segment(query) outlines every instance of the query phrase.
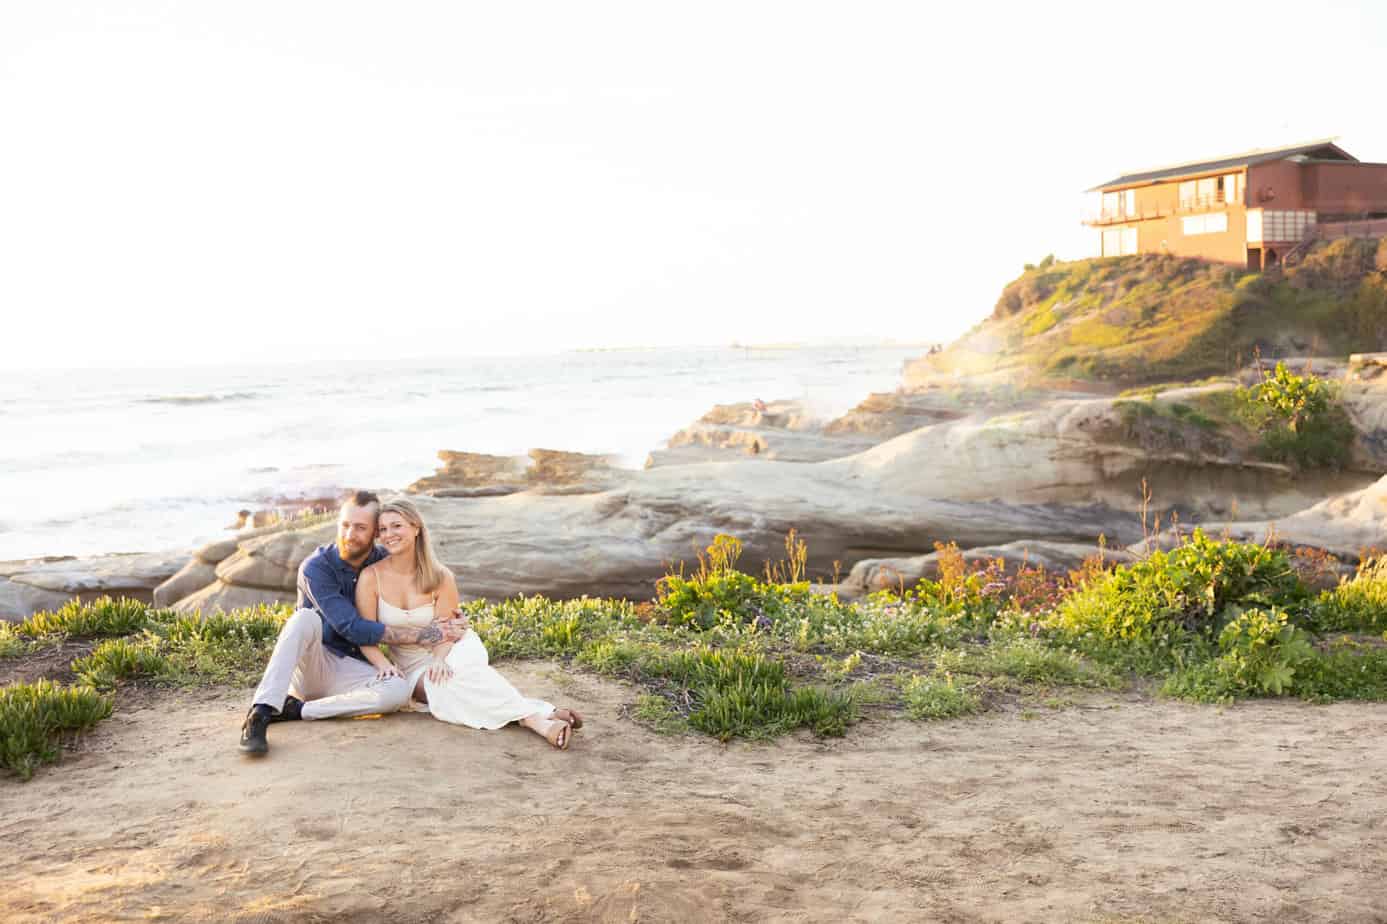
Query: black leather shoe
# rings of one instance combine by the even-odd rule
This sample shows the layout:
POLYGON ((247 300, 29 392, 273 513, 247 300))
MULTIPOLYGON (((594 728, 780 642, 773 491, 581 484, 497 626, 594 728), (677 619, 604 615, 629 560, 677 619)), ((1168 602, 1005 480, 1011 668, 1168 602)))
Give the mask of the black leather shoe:
POLYGON ((301 720, 301 714, 304 702, 291 695, 287 696, 279 713, 270 717, 268 721, 272 723, 301 720))
POLYGON ((258 705, 253 707, 248 713, 242 727, 239 748, 244 753, 254 756, 262 756, 269 751, 266 732, 270 719, 269 708, 258 705))

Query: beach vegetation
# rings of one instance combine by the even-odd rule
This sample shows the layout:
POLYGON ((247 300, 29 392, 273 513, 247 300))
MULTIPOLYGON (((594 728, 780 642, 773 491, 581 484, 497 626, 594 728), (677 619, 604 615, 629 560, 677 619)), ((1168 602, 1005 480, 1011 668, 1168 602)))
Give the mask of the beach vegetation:
POLYGON ((1259 545, 1214 540, 1198 529, 1171 551, 1155 550, 1145 559, 1120 568, 1074 591, 1045 621, 1046 628, 1089 653, 1137 668, 1156 669, 1208 656, 1224 627, 1248 608, 1261 605, 1286 606, 1304 605, 1310 595, 1284 551, 1259 545))
POLYGON ((1312 623, 1319 631, 1336 631, 1379 634, 1387 630, 1387 554, 1365 557, 1351 580, 1341 580, 1337 587, 1321 593, 1312 612, 1312 623))
POLYGON ((100 693, 88 686, 68 686, 44 678, 34 682, 13 684, 0 688, 0 764, 23 780, 29 779, 40 765, 57 761, 65 738, 91 728, 112 713, 113 702, 111 697, 100 693))
POLYGON ((663 735, 671 735, 687 733, 689 729, 688 721, 677 711, 665 697, 655 694, 643 694, 638 696, 631 712, 636 721, 663 735))
POLYGON ((0 622, 0 659, 16 657, 26 653, 31 649, 31 641, 19 635, 10 623, 0 622))
POLYGON ((134 599, 103 596, 89 602, 75 598, 54 611, 41 611, 33 614, 18 624, 13 631, 22 638, 35 639, 50 637, 79 637, 83 638, 120 637, 141 630, 150 619, 150 607, 134 599))
POLYGON ((1188 382, 1229 373, 1249 363, 1258 350, 1281 355, 1346 355, 1351 352, 1387 349, 1387 278, 1377 265, 1381 248, 1377 241, 1344 239, 1314 244, 1296 265, 1263 274, 1170 255, 1149 254, 1030 265, 1002 291, 990 319, 930 361, 931 370, 942 373, 1010 372, 1014 381, 1029 384, 1062 381, 1101 382, 1136 388, 1158 382, 1188 382))
POLYGON ((901 686, 906 714, 913 719, 928 720, 954 718, 978 712, 982 707, 981 697, 950 674, 910 675, 901 686))
MULTIPOLYGON (((800 731, 822 736, 843 735, 867 710, 876 718, 946 719, 1003 709, 1030 714, 1114 690, 1136 688, 1200 702, 1227 702, 1256 697, 1297 696, 1308 700, 1387 699, 1387 563, 1368 556, 1353 577, 1316 595, 1306 587, 1285 549, 1217 539, 1197 530, 1141 560, 1115 567, 1100 552, 1074 571, 1058 574, 1024 562, 969 561, 954 544, 937 545, 935 574, 850 601, 811 589, 793 555, 758 577, 739 570, 741 543, 717 536, 694 574, 672 573, 660 581, 648 603, 591 598, 557 601, 538 596, 464 605, 493 659, 546 658, 630 685, 633 699, 624 714, 658 733, 757 740, 800 731)), ((22 777, 56 755, 64 736, 92 727, 131 684, 153 687, 253 686, 264 667, 289 607, 263 607, 213 615, 181 614, 129 600, 98 600, 39 614, 0 634, 0 650, 22 659, 26 647, 56 638, 91 640, 69 667, 74 685, 13 683, 6 690, 4 764, 22 777)))

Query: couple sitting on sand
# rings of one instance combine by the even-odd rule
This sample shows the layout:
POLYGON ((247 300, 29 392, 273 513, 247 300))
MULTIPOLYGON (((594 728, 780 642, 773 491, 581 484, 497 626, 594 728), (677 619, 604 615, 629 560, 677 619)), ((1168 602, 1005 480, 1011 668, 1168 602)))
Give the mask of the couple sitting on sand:
POLYGON ((545 738, 557 749, 567 749, 572 732, 583 726, 580 713, 524 697, 488 663, 488 653, 460 608, 455 577, 438 562, 418 508, 404 499, 383 504, 375 494, 358 490, 340 509, 336 544, 319 547, 299 568, 297 610, 285 623, 241 731, 240 751, 256 756, 268 753, 267 726, 280 721, 387 713, 411 707, 451 723, 493 730, 515 721, 545 738), (377 646, 388 643, 394 662, 377 646))

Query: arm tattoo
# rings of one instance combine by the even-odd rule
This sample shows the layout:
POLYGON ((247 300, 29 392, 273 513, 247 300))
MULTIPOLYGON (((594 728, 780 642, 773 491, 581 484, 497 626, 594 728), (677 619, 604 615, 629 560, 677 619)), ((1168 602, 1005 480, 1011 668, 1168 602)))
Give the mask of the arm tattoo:
POLYGON ((443 639, 442 631, 435 623, 420 629, 401 626, 386 626, 382 640, 387 644, 426 645, 435 644, 443 639))

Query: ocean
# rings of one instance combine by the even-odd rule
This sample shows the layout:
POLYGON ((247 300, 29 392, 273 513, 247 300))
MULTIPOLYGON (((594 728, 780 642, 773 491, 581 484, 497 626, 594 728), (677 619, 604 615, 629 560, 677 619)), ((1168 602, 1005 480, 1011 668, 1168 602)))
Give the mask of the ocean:
POLYGON ((624 467, 641 468, 648 453, 716 404, 796 398, 827 418, 851 408, 870 392, 895 389, 905 361, 924 352, 919 346, 844 346, 840 347, 663 349, 575 352, 533 356, 205 367, 192 369, 0 372, 0 559, 188 549, 222 536, 240 509, 261 510, 286 500, 334 496, 350 486, 398 489, 435 470, 439 449, 513 455, 540 448, 616 455, 624 467))

